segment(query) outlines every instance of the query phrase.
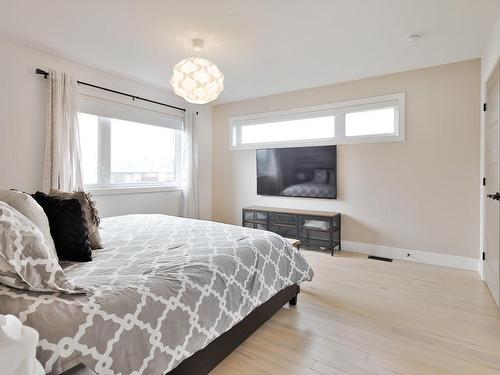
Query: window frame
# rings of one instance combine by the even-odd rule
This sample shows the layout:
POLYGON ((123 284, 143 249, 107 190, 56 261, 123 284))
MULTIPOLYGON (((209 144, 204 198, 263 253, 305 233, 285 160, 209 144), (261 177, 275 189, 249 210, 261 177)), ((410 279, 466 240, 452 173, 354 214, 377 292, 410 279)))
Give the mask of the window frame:
POLYGON ((405 142, 405 92, 399 93, 332 103, 316 106, 237 116, 229 117, 229 150, 249 150, 263 148, 274 148, 331 145, 366 143, 393 142, 405 142), (241 143, 241 127, 280 121, 297 120, 324 116, 335 116, 334 138, 313 139, 290 141, 266 142, 246 144, 241 143), (395 133, 352 136, 345 136, 345 115, 349 113, 380 109, 390 107, 395 107, 395 133))
MULTIPOLYGON (((102 116, 94 111, 90 111, 80 108, 79 113, 91 115, 98 117, 97 183, 93 184, 88 184, 84 182, 85 189, 96 195, 130 194, 141 193, 148 193, 166 191, 176 191, 181 190, 181 182, 182 134, 184 123, 184 119, 180 116, 176 116, 169 112, 162 112, 145 107, 139 106, 133 106, 128 103, 124 103, 117 101, 94 97, 89 98, 102 106, 107 102, 111 105, 115 104, 126 105, 132 110, 136 109, 138 114, 144 110, 175 118, 182 123, 182 128, 177 128, 142 122, 138 119, 129 120, 122 118, 116 118, 120 120, 130 121, 147 126, 153 126, 167 128, 176 131, 175 136, 175 181, 145 183, 123 184, 111 183, 111 120, 116 117, 102 116)), ((89 99, 88 95, 81 95, 80 98, 89 99)))

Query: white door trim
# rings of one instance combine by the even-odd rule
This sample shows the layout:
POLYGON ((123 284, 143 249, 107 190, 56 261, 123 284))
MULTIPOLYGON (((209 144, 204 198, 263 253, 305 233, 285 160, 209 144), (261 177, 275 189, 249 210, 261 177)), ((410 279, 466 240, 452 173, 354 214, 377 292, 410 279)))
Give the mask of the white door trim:
MULTIPOLYGON (((481 244, 479 263, 479 272, 481 277, 486 283, 490 291, 493 298, 500 308, 500 285, 498 263, 491 269, 491 249, 486 249, 488 236, 486 235, 488 223, 486 219, 490 206, 487 205, 493 203, 486 197, 486 193, 493 193, 499 189, 497 180, 496 189, 490 192, 488 188, 489 185, 487 173, 487 151, 488 140, 487 138, 489 131, 489 122, 490 107, 496 107, 496 116, 495 120, 497 124, 496 137, 498 137, 498 133, 500 126, 500 110, 498 107, 500 103, 496 101, 500 99, 500 56, 487 76, 482 89, 482 98, 481 105, 487 104, 487 110, 481 109, 481 167, 482 177, 486 177, 486 186, 481 185, 481 204, 480 209, 481 213, 480 222, 480 246, 481 244), (494 97, 496 102, 492 102, 488 96, 489 88, 489 84, 491 79, 495 78, 496 93, 494 97), (482 254, 486 251, 486 260, 483 260, 482 254)), ((498 254, 494 254, 494 259, 498 260, 498 254)), ((498 178, 499 171, 495 172, 498 178)), ((498 147, 498 143, 496 151, 498 154, 498 147)), ((498 246, 498 238, 496 241, 498 246)), ((499 142, 497 138, 496 142, 499 142)))
POLYGON ((485 156, 486 134, 485 130, 486 118, 486 113, 483 109, 483 104, 485 103, 486 99, 487 84, 498 65, 500 65, 500 55, 488 73, 485 80, 482 83, 481 92, 480 111, 481 115, 480 122, 480 180, 480 225, 479 230, 480 230, 478 262, 478 266, 477 270, 480 276, 481 280, 484 280, 484 262, 482 258, 482 254, 484 250, 485 238, 484 230, 485 232, 485 200, 484 196, 485 188, 482 182, 485 175, 485 156))

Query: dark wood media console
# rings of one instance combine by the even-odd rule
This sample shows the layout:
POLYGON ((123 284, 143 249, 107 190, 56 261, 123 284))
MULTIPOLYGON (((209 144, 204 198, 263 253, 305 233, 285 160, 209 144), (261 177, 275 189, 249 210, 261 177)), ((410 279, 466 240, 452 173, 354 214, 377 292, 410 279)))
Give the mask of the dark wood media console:
POLYGON ((289 238, 294 238, 298 239, 306 246, 324 247, 330 250, 332 255, 335 248, 341 251, 341 213, 333 212, 292 209, 258 206, 243 207, 242 214, 242 225, 249 228, 268 230, 289 238))

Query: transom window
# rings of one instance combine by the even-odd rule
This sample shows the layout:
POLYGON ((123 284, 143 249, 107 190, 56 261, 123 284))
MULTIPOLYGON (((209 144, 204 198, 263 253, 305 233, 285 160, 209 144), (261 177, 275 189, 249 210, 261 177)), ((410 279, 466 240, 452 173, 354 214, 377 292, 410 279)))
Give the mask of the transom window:
POLYGON ((79 114, 79 126, 84 186, 91 188, 138 187, 165 186, 179 185, 180 167, 180 148, 182 121, 178 119, 173 120, 156 113, 144 112, 130 108, 120 108, 112 105, 113 111, 102 111, 93 103, 84 106, 79 114), (135 115, 127 117, 127 111, 135 115), (122 115, 116 116, 118 110, 122 115))
POLYGON ((393 106, 387 108, 373 109, 364 111, 345 113, 345 136, 349 137, 381 135, 393 135, 397 133, 396 125, 397 121, 395 117, 396 108, 393 106))
POLYGON ((230 118, 231 149, 254 149, 264 147, 281 147, 308 146, 332 144, 404 141, 404 127, 405 93, 397 94, 331 104, 321 106, 267 113, 234 117, 230 118))
POLYGON ((242 144, 251 144, 267 142, 298 141, 304 140, 325 139, 333 138, 335 130, 335 116, 320 117, 305 119, 281 121, 242 126, 240 139, 242 144))

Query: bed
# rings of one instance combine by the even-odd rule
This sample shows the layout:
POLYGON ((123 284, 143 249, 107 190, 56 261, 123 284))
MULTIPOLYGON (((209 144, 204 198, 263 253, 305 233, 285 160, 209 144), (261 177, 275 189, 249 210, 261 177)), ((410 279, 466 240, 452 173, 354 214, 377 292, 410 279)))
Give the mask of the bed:
POLYGON ((301 283, 312 279, 313 271, 298 251, 279 235, 269 232, 218 223, 159 215, 130 215, 103 219, 102 224, 103 249, 93 251, 93 262, 64 264, 63 268, 71 281, 88 289, 87 295, 43 294, 18 290, 0 285, 0 313, 17 315, 26 325, 36 328, 40 334, 37 356, 49 374, 59 374, 81 363, 100 374, 156 374, 203 373, 212 368, 285 303, 296 298, 301 283))
POLYGON ((313 181, 296 184, 289 186, 279 194, 283 196, 300 197, 325 198, 335 198, 335 190, 332 184, 321 183, 313 181))

